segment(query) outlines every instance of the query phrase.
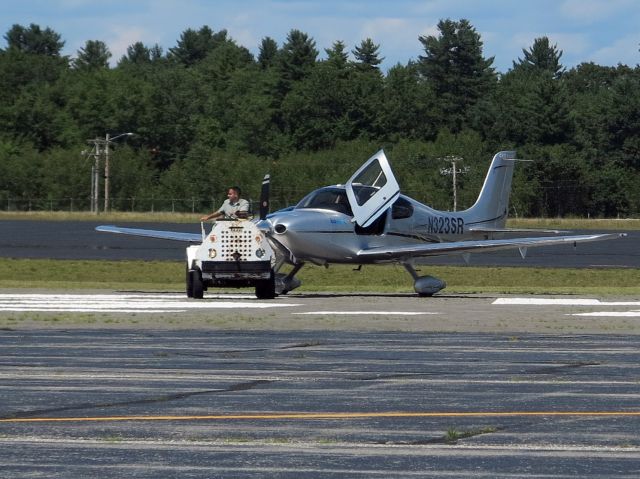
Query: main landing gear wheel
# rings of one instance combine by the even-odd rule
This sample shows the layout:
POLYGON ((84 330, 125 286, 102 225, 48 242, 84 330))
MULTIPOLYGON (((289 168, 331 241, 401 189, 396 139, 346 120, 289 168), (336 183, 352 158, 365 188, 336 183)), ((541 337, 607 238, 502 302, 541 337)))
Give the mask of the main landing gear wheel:
POLYGON ((258 299, 273 299, 276 297, 275 286, 275 275, 273 269, 271 271, 269 279, 261 280, 256 283, 255 290, 255 294, 258 299))
POLYGON ((199 269, 192 270, 187 270, 187 296, 197 299, 202 299, 204 291, 204 286, 201 273, 199 269))

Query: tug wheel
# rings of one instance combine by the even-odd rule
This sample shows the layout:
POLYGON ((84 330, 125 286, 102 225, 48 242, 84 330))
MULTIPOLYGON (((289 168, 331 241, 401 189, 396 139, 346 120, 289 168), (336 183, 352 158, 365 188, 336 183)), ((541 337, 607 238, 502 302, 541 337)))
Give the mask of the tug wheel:
POLYGON ((193 298, 198 299, 202 299, 204 291, 204 286, 201 273, 199 269, 190 270, 190 280, 192 285, 191 290, 193 298))

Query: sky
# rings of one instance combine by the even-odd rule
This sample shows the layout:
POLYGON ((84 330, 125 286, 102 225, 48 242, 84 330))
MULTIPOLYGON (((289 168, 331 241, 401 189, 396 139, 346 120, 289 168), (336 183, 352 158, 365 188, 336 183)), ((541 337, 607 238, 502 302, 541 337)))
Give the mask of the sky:
POLYGON ((437 22, 442 19, 467 19, 481 36, 484 58, 494 57, 493 67, 505 73, 537 37, 547 36, 563 53, 561 62, 567 69, 586 61, 611 67, 621 63, 634 67, 640 63, 640 0, 628 0, 337 0, 102 0, 0 0, 0 48, 6 47, 5 35, 14 24, 27 26, 34 22, 42 28, 51 27, 66 43, 62 53, 74 58, 88 40, 100 40, 106 43, 113 56, 111 60, 113 65, 126 53, 127 47, 139 41, 148 46, 159 44, 165 52, 176 45, 182 33, 189 28, 196 30, 207 24, 215 32, 226 29, 231 38, 257 56, 261 40, 269 35, 281 46, 292 29, 298 29, 312 37, 322 58, 335 41, 342 40, 350 52, 367 37, 379 45, 379 56, 384 58, 381 65, 383 72, 398 63, 403 65, 425 53, 418 36, 438 35, 437 22))

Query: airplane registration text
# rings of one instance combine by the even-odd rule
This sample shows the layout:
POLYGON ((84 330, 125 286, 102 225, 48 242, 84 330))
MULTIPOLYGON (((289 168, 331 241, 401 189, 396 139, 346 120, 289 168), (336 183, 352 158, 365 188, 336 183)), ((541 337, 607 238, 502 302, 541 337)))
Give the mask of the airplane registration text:
POLYGON ((464 228, 464 222, 463 218, 458 217, 438 216, 433 217, 429 217, 427 224, 427 232, 433 234, 463 234, 464 228))

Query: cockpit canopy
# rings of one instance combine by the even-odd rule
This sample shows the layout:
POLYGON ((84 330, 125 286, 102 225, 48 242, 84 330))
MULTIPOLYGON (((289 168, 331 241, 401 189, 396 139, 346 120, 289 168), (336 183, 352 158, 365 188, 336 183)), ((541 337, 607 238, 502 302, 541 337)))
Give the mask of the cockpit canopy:
MULTIPOLYGON (((345 188, 336 186, 322 188, 311 193, 306 196, 296 205, 295 209, 323 209, 335 211, 349 216, 353 216, 352 210, 349 204, 345 188)), ((367 199, 375 193, 378 189, 368 186, 355 186, 354 190, 360 203, 364 203, 367 199)))
MULTIPOLYGON (((333 186, 319 189, 312 192, 303 198, 295 207, 295 209, 322 209, 334 211, 350 216, 353 216, 352 210, 349 204, 345 188, 340 186, 333 186)), ((401 197, 393 203, 392 212, 392 217, 395 219, 410 217, 413 213, 413 207, 409 201, 401 197)), ((354 185, 354 190, 358 202, 362 204, 375 193, 378 189, 374 187, 361 185, 354 185)))

